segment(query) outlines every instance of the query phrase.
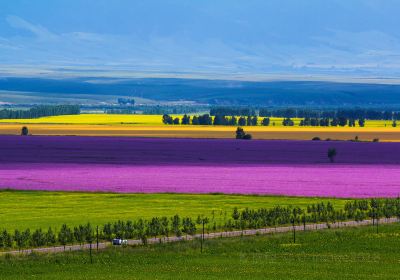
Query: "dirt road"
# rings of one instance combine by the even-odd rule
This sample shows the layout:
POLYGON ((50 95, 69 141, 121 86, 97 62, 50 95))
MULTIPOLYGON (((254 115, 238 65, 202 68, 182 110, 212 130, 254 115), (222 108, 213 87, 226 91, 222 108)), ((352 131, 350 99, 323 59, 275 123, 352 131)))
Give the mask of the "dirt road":
MULTIPOLYGON (((286 227, 267 228, 238 231, 230 231, 204 234, 204 239, 222 238, 244 236, 249 236, 289 232, 293 230, 293 226, 284 226, 286 227)), ((295 226, 295 231, 301 231, 320 230, 330 228, 334 228, 355 227, 371 225, 373 220, 364 220, 359 222, 354 221, 340 222, 334 223, 329 225, 325 224, 314 224, 300 225, 295 226)), ((54 247, 38 248, 30 249, 26 249, 19 251, 17 250, 4 252, 0 252, 0 255, 12 254, 11 255, 39 253, 56 253, 64 251, 64 246, 56 246, 54 247)), ((200 239, 202 235, 200 233, 193 236, 187 235, 189 236, 176 237, 176 236, 165 238, 149 238, 147 241, 148 244, 153 244, 165 242, 176 242, 186 240, 200 239)), ((70 251, 89 250, 90 248, 90 244, 86 244, 82 245, 69 245, 65 247, 65 251, 70 251)), ((394 223, 400 221, 396 218, 390 218, 388 219, 382 219, 378 222, 381 224, 394 223)), ((104 249, 111 246, 111 242, 100 242, 98 245, 98 249, 104 249)), ((142 240, 128 240, 128 245, 142 245, 142 240)), ((96 250, 98 244, 94 243, 92 245, 92 249, 96 250)))

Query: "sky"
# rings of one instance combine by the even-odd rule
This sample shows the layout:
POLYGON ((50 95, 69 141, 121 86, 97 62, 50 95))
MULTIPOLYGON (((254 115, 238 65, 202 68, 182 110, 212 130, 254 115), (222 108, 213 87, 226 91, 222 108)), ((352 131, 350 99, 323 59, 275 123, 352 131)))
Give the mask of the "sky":
POLYGON ((0 0, 0 74, 12 73, 23 75, 79 75, 150 76, 239 77, 247 79, 274 77, 346 77, 396 79, 400 73, 400 1, 394 0, 156 0, 0 0))

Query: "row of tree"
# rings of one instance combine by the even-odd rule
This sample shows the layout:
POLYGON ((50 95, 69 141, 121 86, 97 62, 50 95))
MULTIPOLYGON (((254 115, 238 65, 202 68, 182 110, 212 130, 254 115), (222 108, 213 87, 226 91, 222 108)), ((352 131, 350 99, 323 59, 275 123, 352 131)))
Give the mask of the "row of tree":
MULTIPOLYGON (((185 114, 182 118, 177 117, 173 117, 167 114, 163 114, 162 121, 164 124, 177 125, 211 125, 234 126, 256 126, 259 124, 259 120, 257 116, 246 116, 248 117, 242 116, 238 117, 234 116, 227 116, 217 115, 214 117, 208 114, 201 115, 192 117, 185 114)), ((270 125, 270 118, 265 118, 261 120, 261 125, 266 126, 270 125)))
POLYGON ((0 119, 27 119, 43 117, 47 116, 68 115, 75 115, 80 114, 80 105, 41 105, 28 109, 30 110, 18 110, 4 109, 0 110, 0 119))
POLYGON ((358 119, 381 120, 400 120, 400 111, 388 110, 361 109, 360 108, 348 109, 340 109, 336 110, 326 109, 315 110, 309 109, 297 109, 293 108, 279 109, 267 109, 263 108, 259 110, 259 117, 272 117, 295 118, 326 118, 331 119, 335 118, 358 119))
MULTIPOLYGON (((269 117, 262 118, 260 123, 258 116, 242 116, 238 117, 234 116, 229 116, 217 115, 213 117, 209 114, 205 114, 193 117, 185 114, 182 118, 177 117, 173 117, 165 113, 162 118, 163 123, 173 125, 212 125, 235 126, 255 126, 259 125, 266 126, 272 125, 269 117)), ((320 126, 324 127, 333 126, 339 126, 343 127, 346 126, 353 127, 357 126, 361 127, 365 126, 365 118, 355 119, 343 117, 327 118, 313 118, 307 117, 300 120, 298 124, 300 126, 320 126)), ((295 126, 295 123, 293 119, 289 117, 285 117, 282 121, 282 126, 295 126)), ((393 127, 397 127, 397 123, 395 120, 391 123, 393 127)), ((273 126, 276 122, 272 122, 273 126)))
MULTIPOLYGON (((357 127, 355 126, 364 127, 365 125, 365 120, 364 118, 356 119, 349 119, 345 117, 331 118, 333 119, 325 118, 308 118, 308 117, 303 119, 299 121, 299 126, 320 126, 324 127, 333 126, 342 126, 357 127)), ((293 126, 294 122, 289 118, 287 118, 283 120, 283 125, 289 126, 293 126)), ((394 127, 398 126, 397 125, 397 121, 393 120, 391 125, 394 127)))
POLYGON ((343 117, 349 119, 359 119, 382 120, 400 120, 400 111, 396 110, 368 109, 359 108, 339 109, 315 109, 293 108, 258 108, 260 109, 245 107, 233 107, 225 106, 223 107, 214 107, 210 109, 210 115, 215 116, 219 115, 226 116, 233 116, 231 115, 239 116, 246 115, 264 117, 298 118, 328 118, 330 119, 343 117))
POLYGON ((332 118, 334 119, 324 118, 319 119, 317 118, 306 118, 300 121, 300 126, 326 126, 324 127, 331 126, 340 126, 344 127, 345 126, 354 127, 358 125, 360 127, 364 127, 365 125, 365 119, 357 119, 359 120, 352 119, 348 119, 344 117, 341 117, 337 118, 332 118))
POLYGON ((305 225, 311 223, 324 223, 328 224, 347 221, 360 221, 370 218, 378 231, 379 219, 396 217, 400 219, 400 198, 394 199, 383 199, 355 200, 346 202, 343 209, 336 210, 331 202, 311 204, 304 208, 288 206, 286 207, 278 206, 270 208, 251 209, 247 208, 242 210, 235 208, 230 215, 221 211, 218 223, 213 210, 211 218, 200 216, 196 219, 176 215, 172 217, 154 217, 148 220, 143 219, 112 222, 107 223, 100 227, 93 227, 90 223, 73 227, 63 224, 59 230, 54 230, 50 228, 46 231, 39 229, 32 231, 28 229, 21 231, 16 229, 13 233, 3 230, 0 235, 0 248, 6 249, 15 248, 22 249, 28 247, 36 247, 75 244, 91 244, 100 240, 110 240, 114 238, 133 239, 140 239, 146 245, 148 237, 160 237, 160 243, 162 237, 189 235, 193 235, 201 228, 211 231, 223 231, 251 229, 289 225, 305 225))
POLYGON ((0 234, 0 248, 8 249, 17 247, 19 250, 29 247, 37 247, 61 245, 65 246, 68 244, 78 244, 82 245, 85 243, 91 244, 96 241, 103 240, 111 240, 114 238, 134 238, 141 239, 145 244, 148 237, 156 237, 161 235, 168 236, 172 234, 176 236, 183 236, 181 234, 192 235, 197 231, 196 222, 189 217, 185 217, 181 218, 178 214, 171 218, 165 217, 155 217, 149 220, 140 219, 136 221, 119 221, 112 223, 107 223, 101 228, 97 227, 95 228, 89 223, 72 227, 63 224, 59 230, 54 230, 50 227, 46 232, 40 228, 33 231, 29 229, 23 230, 16 230, 12 233, 4 229, 0 234))

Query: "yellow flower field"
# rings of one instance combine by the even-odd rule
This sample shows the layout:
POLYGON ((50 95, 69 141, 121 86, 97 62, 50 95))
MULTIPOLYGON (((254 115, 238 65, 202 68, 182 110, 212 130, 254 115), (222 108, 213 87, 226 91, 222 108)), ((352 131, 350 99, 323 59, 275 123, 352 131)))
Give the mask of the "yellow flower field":
MULTIPOLYGON (((12 120, 6 119, 0 120, 0 134, 20 134, 21 126, 27 125, 31 134, 36 135, 72 135, 95 136, 124 136, 147 137, 173 137, 196 138, 234 138, 236 127, 228 126, 202 126, 164 125, 161 120, 162 115, 138 115, 98 114, 83 114, 79 115, 55 116, 35 119, 18 119, 12 120)), ((366 127, 298 127, 299 119, 294 119, 296 126, 292 127, 286 127, 282 126, 282 118, 271 118, 271 126, 266 127, 262 126, 249 127, 245 127, 245 131, 252 134, 254 139, 276 139, 309 140, 317 136, 323 139, 329 138, 340 140, 345 140, 354 139, 357 135, 360 140, 370 141, 378 137, 380 141, 400 141, 400 127, 391 127, 391 121, 372 120, 366 121, 366 127)))
POLYGON ((122 114, 82 114, 80 115, 75 115, 55 116, 45 117, 33 119, 4 119, 0 120, 0 123, 10 123, 33 124, 95 124, 99 125, 108 124, 114 124, 145 125, 162 125, 162 116, 158 115, 144 115, 122 114))
MULTIPOLYGON (((118 114, 81 114, 79 115, 51 116, 34 119, 0 119, 0 123, 36 124, 87 124, 108 125, 115 124, 119 125, 123 124, 143 126, 144 125, 163 125, 162 120, 162 115, 118 114)), ((366 120, 366 127, 391 127, 392 121, 374 120, 366 120)), ((282 122, 283 118, 270 118, 272 127, 272 123, 275 123, 275 127, 283 127, 282 122)), ((297 127, 301 119, 298 118, 292 118, 297 127)), ((182 117, 182 115, 170 115, 173 117, 182 117)), ((261 116, 258 121, 261 122, 262 118, 261 116)))

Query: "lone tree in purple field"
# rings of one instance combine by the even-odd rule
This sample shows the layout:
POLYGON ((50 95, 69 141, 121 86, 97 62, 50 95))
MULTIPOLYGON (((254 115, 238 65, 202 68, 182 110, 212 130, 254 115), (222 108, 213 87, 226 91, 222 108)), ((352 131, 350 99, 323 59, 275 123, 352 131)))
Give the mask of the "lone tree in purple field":
POLYGON ((29 131, 27 127, 25 126, 23 126, 21 130, 21 135, 23 136, 27 136, 29 133, 29 131))
POLYGON ((334 161, 334 159, 337 154, 337 152, 335 148, 329 148, 328 151, 328 158, 329 158, 331 163, 335 162, 334 161))

